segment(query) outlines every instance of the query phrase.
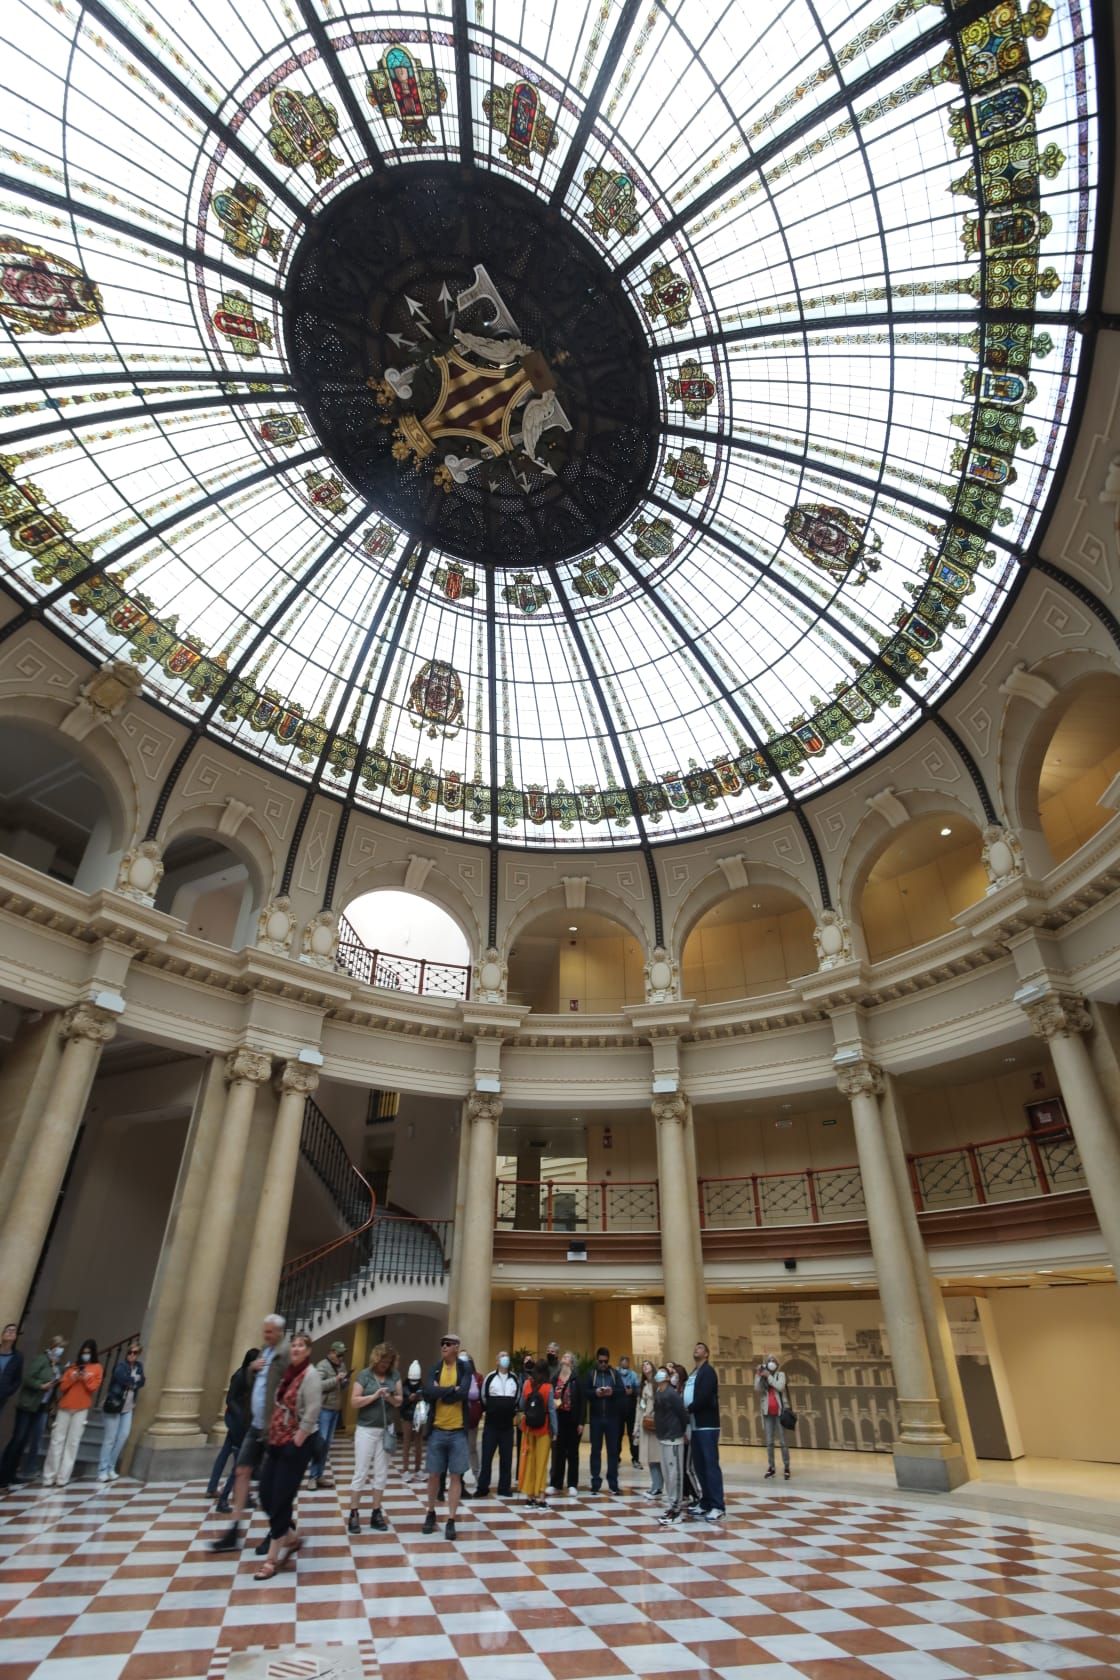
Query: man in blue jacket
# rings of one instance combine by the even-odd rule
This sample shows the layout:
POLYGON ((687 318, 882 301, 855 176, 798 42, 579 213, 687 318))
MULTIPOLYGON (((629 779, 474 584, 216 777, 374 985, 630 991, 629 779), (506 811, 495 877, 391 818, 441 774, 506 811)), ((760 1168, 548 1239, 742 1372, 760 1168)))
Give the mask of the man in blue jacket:
POLYGON ((590 1468, 590 1492, 598 1495, 602 1484, 601 1467, 604 1443, 606 1448, 606 1477, 609 1492, 617 1496, 621 1492, 618 1479, 621 1434, 625 1415, 626 1391, 618 1372, 611 1367, 609 1349, 601 1346, 597 1351, 595 1364, 585 1380, 585 1393, 591 1441, 590 1468))
POLYGON ((710 1362, 710 1351, 706 1343, 697 1342, 694 1349, 694 1369, 685 1382, 684 1399, 690 1415, 692 1466, 699 1484, 701 1496, 699 1511, 709 1523, 719 1523, 725 1514, 725 1496, 719 1457, 720 1418, 718 1377, 710 1362))
POLYGON ((0 1411, 11 1396, 20 1392, 23 1380, 23 1356, 16 1346, 18 1335, 18 1327, 14 1322, 5 1325, 0 1336, 0 1411))
POLYGON ((456 1517, 462 1491, 462 1478, 470 1465, 467 1433, 470 1389, 474 1368, 470 1359, 460 1353, 460 1336, 449 1331, 441 1340, 441 1360, 430 1369, 422 1391, 430 1407, 431 1425, 427 1447, 428 1511, 421 1531, 433 1534, 436 1526, 436 1505, 441 1477, 446 1475, 448 1492, 448 1518, 445 1525, 445 1539, 456 1539, 456 1517))

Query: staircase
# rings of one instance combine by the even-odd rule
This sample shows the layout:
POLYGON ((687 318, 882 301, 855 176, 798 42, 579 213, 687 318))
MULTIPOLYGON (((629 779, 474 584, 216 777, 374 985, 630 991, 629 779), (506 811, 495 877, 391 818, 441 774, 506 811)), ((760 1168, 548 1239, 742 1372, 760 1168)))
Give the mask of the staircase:
POLYGON ((312 1098, 307 1099, 301 1136, 301 1155, 328 1193, 343 1233, 331 1242, 287 1262, 281 1276, 278 1307, 291 1329, 304 1328, 318 1340, 365 1316, 447 1303, 451 1220, 427 1222, 378 1207, 372 1188, 350 1159, 339 1136, 312 1098))

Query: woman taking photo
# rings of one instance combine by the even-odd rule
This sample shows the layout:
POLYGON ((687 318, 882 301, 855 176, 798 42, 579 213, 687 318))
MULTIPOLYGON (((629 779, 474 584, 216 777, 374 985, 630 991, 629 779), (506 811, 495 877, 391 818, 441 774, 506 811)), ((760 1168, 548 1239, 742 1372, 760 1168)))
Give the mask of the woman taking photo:
POLYGON ((94 1398, 100 1387, 103 1375, 96 1344, 91 1338, 81 1344, 76 1360, 65 1367, 60 1376, 58 1386, 59 1403, 52 1429, 43 1479, 43 1487, 66 1486, 70 1480, 81 1439, 85 1429, 94 1398))
POLYGON ((347 1525, 348 1533, 360 1532, 359 1501, 368 1481, 372 1480, 371 1529, 384 1532, 388 1526, 380 1505, 388 1478, 387 1436, 395 1434, 397 1413, 404 1399, 400 1375, 395 1366, 397 1351, 389 1343, 380 1343, 372 1349, 367 1369, 356 1374, 351 1393, 351 1402, 357 1414, 354 1436, 354 1475, 350 1491, 351 1505, 347 1525))
POLYGON ((117 1465, 131 1431, 136 1396, 146 1381, 139 1342, 133 1342, 128 1348, 124 1359, 117 1362, 112 1373, 108 1392, 103 1403, 103 1434, 99 1465, 99 1481, 118 1480, 117 1465))
POLYGON ((262 1508, 268 1513, 270 1545, 265 1561, 255 1575, 257 1581, 272 1579, 299 1549, 303 1538, 295 1533, 292 1506, 314 1448, 321 1402, 321 1380, 311 1364, 311 1338, 298 1331, 291 1338, 289 1363, 281 1375, 267 1432, 268 1447, 260 1477, 259 1492, 262 1508))
POLYGON ((638 1440, 639 1463, 649 1469, 650 1484, 643 1497, 653 1500, 661 1496, 663 1485, 660 1444, 655 1425, 655 1404, 657 1388, 655 1380, 655 1368, 652 1361, 646 1359, 642 1361, 636 1417, 636 1429, 638 1440))

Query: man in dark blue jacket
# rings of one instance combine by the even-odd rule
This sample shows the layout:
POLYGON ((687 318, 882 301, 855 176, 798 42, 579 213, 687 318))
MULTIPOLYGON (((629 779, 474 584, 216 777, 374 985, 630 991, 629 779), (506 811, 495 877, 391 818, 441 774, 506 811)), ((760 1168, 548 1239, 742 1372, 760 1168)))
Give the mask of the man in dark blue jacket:
POLYGON ((0 1336, 0 1411, 13 1394, 19 1394, 23 1379, 23 1356, 16 1346, 18 1335, 18 1327, 14 1322, 5 1325, 0 1336))
POLYGON ((460 1353, 460 1340, 457 1334, 449 1332, 441 1340, 441 1360, 430 1369, 422 1391, 430 1407, 431 1425, 427 1447, 428 1509, 422 1531, 431 1534, 436 1528, 436 1505, 441 1477, 446 1475, 448 1491, 448 1517, 445 1527, 445 1539, 456 1539, 455 1521, 462 1490, 462 1477, 469 1467, 469 1452, 467 1434, 470 1389, 474 1368, 470 1359, 460 1353))
POLYGON ((584 1382, 591 1442, 590 1469, 590 1489, 592 1494, 598 1494, 602 1484, 601 1467, 604 1443, 606 1448, 606 1478, 609 1491, 617 1496, 621 1492, 618 1479, 621 1436, 625 1412, 626 1391, 618 1372, 611 1367, 609 1349, 601 1346, 596 1352, 596 1362, 584 1382))
POLYGON ((725 1496, 719 1457, 720 1416, 718 1377, 710 1362, 710 1351, 706 1343, 697 1342, 694 1351, 694 1369, 685 1384, 684 1399, 690 1415, 692 1464, 701 1492, 699 1510, 708 1522, 717 1523, 724 1519, 725 1496))

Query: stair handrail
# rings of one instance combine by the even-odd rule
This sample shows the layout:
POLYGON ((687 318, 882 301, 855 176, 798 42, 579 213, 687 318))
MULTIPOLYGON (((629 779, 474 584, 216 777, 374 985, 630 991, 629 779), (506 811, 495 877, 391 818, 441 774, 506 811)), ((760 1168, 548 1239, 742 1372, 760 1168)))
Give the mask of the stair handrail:
POLYGON ((356 1218, 363 1217, 367 1195, 372 1195, 371 1187, 354 1165, 341 1137, 312 1097, 308 1096, 305 1101, 300 1140, 301 1154, 315 1173, 331 1198, 337 1211, 352 1233, 356 1218))

